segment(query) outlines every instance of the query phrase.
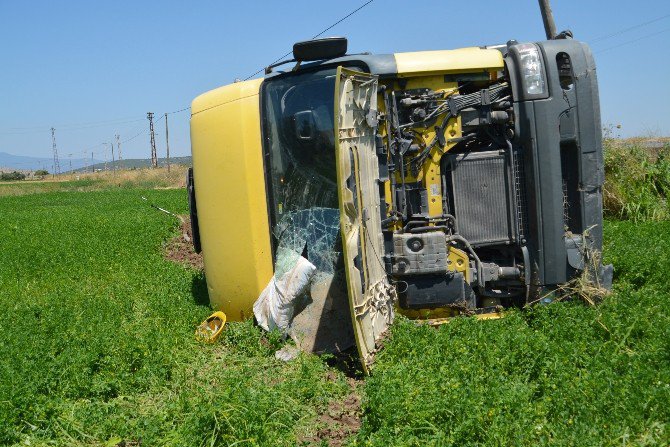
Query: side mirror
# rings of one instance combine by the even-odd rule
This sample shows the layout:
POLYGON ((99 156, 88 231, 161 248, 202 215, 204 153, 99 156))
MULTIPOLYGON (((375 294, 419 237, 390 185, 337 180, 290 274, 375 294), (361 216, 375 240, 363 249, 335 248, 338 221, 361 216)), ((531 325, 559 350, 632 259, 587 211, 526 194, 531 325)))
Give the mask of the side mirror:
POLYGON ((331 37, 295 43, 293 47, 293 55, 295 60, 300 62, 307 61, 312 61, 330 59, 346 55, 347 49, 347 39, 343 37, 331 37))
POLYGON ((308 110, 295 113, 293 117, 295 133, 298 139, 308 141, 313 139, 315 135, 315 121, 314 116, 311 110, 308 110))

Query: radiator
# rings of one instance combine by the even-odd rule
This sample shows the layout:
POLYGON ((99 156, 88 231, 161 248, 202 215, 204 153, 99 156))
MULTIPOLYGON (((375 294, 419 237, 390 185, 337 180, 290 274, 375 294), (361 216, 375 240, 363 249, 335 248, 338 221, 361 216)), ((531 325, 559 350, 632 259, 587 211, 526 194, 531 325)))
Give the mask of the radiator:
POLYGON ((513 178, 508 157, 504 150, 449 155, 445 173, 450 182, 452 203, 451 208, 457 222, 459 233, 475 246, 496 245, 515 242, 516 236, 516 217, 513 178))

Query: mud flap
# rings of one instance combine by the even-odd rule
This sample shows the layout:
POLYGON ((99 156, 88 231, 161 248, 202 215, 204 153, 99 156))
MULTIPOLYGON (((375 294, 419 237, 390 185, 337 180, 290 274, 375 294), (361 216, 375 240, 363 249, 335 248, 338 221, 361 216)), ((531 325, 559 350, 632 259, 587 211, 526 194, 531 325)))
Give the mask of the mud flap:
POLYGON ((364 371, 368 373, 382 337, 394 319, 395 288, 389 283, 382 258, 384 252, 381 227, 378 162, 375 147, 375 138, 377 127, 377 97, 378 77, 338 67, 335 88, 335 122, 337 174, 341 232, 348 294, 356 343, 364 371))

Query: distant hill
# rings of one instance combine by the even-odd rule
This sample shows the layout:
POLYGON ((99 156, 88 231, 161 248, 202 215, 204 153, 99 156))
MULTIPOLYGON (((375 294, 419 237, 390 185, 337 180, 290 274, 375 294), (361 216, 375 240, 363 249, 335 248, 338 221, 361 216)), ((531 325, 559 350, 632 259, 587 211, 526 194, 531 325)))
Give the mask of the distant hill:
MULTIPOLYGON (((51 173, 53 170, 53 158, 41 157, 34 157, 10 154, 4 152, 0 152, 0 165, 5 170, 30 171, 41 169, 45 169, 51 173)), ((91 159, 75 158, 61 158, 60 161, 61 172, 69 171, 71 162, 72 169, 76 170, 85 166, 91 163, 91 159)), ((94 163, 100 163, 100 160, 93 160, 94 163)))
MULTIPOLYGON (((124 160, 114 162, 114 164, 110 161, 106 163, 104 162, 99 162, 91 166, 85 167, 81 167, 77 169, 73 169, 73 172, 90 172, 94 170, 105 170, 103 169, 111 170, 115 167, 117 169, 134 169, 147 168, 151 166, 151 159, 122 159, 124 160)), ((188 165, 192 164, 192 156, 187 156, 185 157, 171 157, 169 162, 173 165, 177 164, 188 165)), ((167 166, 166 158, 159 158, 158 161, 159 166, 167 166)))

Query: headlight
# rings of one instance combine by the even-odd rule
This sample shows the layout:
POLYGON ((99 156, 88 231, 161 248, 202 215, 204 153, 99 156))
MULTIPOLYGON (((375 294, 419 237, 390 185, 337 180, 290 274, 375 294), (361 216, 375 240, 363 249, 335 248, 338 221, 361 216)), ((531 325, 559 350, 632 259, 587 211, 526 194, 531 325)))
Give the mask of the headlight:
POLYGON ((545 93, 545 83, 543 75, 542 62, 541 56, 537 47, 531 44, 523 44, 516 46, 519 52, 521 63, 521 72, 523 79, 523 83, 526 93, 530 95, 537 95, 545 93))

